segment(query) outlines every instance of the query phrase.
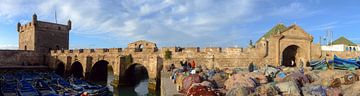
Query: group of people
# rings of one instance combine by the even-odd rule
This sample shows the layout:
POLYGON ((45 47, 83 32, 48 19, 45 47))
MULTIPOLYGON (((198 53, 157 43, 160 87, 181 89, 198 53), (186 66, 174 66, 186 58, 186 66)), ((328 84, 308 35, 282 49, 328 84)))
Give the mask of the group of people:
MULTIPOLYGON (((184 61, 180 61, 180 65, 184 71, 189 71, 195 69, 196 65, 195 61, 193 59, 192 62, 184 61)), ((176 64, 171 64, 168 71, 172 71, 176 68, 175 65, 176 64)))
POLYGON ((184 60, 186 61, 180 61, 180 65, 181 67, 179 69, 175 70, 176 69, 175 64, 171 64, 168 71, 171 71, 172 73, 171 79, 175 81, 176 77, 176 73, 192 74, 194 74, 198 72, 199 72, 199 67, 198 69, 194 60, 193 60, 189 62, 190 61, 184 60))
POLYGON ((181 66, 183 67, 184 71, 189 71, 195 69, 196 65, 194 60, 191 61, 193 62, 184 61, 180 61, 181 66))

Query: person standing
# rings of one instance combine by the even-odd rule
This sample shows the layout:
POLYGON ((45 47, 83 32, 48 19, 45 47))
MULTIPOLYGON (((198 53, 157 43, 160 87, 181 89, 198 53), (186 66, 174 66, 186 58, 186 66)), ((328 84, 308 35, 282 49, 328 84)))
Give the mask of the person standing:
POLYGON ((175 65, 172 63, 170 66, 170 70, 171 72, 175 69, 175 65))
POLYGON ((193 69, 195 69, 196 65, 194 60, 192 60, 191 67, 193 69))

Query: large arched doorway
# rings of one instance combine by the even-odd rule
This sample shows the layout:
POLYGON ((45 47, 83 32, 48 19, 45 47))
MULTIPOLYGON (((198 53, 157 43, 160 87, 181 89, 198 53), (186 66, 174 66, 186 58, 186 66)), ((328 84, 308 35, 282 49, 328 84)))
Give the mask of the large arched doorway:
POLYGON ((55 73, 58 74, 58 75, 63 77, 64 76, 65 68, 65 64, 63 62, 59 62, 61 63, 58 63, 56 69, 55 68, 55 73))
POLYGON ((121 85, 119 88, 119 90, 120 96, 124 95, 124 96, 128 95, 135 96, 139 95, 142 96, 148 94, 149 82, 148 83, 149 78, 147 69, 141 64, 136 64, 138 63, 134 64, 133 64, 126 68, 124 75, 121 77, 125 79, 124 80, 125 85, 121 85))
POLYGON ((104 60, 101 60, 97 62, 92 66, 90 73, 90 80, 96 82, 103 84, 107 84, 108 74, 108 69, 111 69, 112 71, 111 65, 109 68, 108 66, 109 64, 110 63, 104 60))
POLYGON ((291 45, 287 47, 286 47, 282 53, 282 61, 281 65, 288 67, 294 67, 298 66, 296 64, 296 62, 298 58, 297 58, 299 47, 295 45, 291 45))
POLYGON ((146 67, 141 64, 136 64, 138 63, 134 64, 133 64, 128 67, 125 72, 125 79, 126 83, 130 85, 130 86, 134 86, 141 82, 141 81, 149 79, 148 71, 147 71, 146 67))
POLYGON ((71 65, 70 74, 71 75, 77 78, 83 78, 84 77, 83 74, 83 68, 81 63, 77 61, 75 62, 71 65))

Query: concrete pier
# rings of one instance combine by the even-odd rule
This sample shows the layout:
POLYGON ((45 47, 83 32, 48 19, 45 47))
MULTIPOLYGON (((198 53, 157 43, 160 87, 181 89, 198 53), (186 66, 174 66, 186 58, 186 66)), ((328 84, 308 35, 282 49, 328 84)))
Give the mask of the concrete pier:
POLYGON ((171 73, 169 72, 162 72, 161 81, 161 96, 182 96, 182 93, 181 95, 178 91, 177 93, 176 86, 169 77, 170 77, 171 73))

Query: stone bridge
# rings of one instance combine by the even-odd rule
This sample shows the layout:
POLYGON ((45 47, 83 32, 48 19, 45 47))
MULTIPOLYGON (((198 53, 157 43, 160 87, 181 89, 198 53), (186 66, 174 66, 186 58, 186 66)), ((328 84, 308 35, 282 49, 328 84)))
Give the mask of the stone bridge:
POLYGON ((114 48, 92 49, 85 49, 63 50, 51 50, 50 67, 55 70, 58 74, 65 75, 72 75, 76 77, 83 77, 89 80, 98 81, 102 81, 107 80, 108 68, 112 68, 115 79, 111 82, 116 86, 120 84, 127 84, 130 77, 126 75, 132 74, 134 73, 127 73, 127 70, 134 70, 135 66, 139 66, 145 69, 146 78, 149 78, 150 83, 156 83, 157 78, 159 78, 160 71, 162 67, 162 59, 158 55, 154 53, 158 50, 155 43, 148 42, 144 41, 139 41, 132 43, 128 44, 128 48, 123 49, 121 48, 114 48), (131 61, 127 61, 129 57, 131 58, 131 61))

